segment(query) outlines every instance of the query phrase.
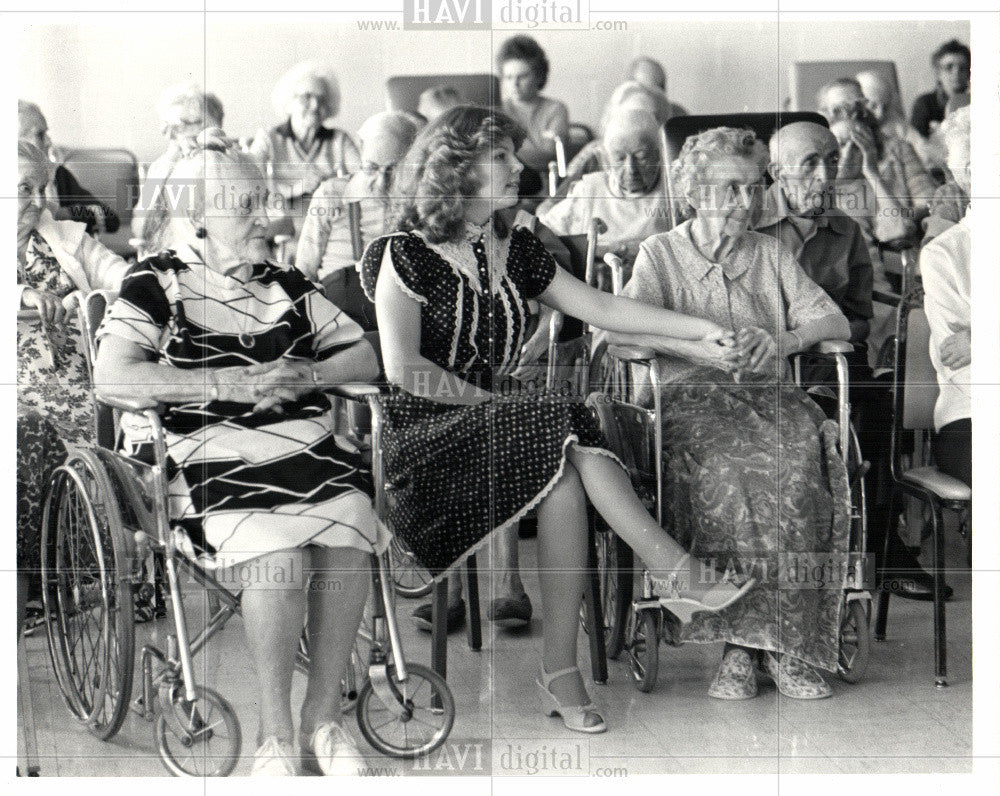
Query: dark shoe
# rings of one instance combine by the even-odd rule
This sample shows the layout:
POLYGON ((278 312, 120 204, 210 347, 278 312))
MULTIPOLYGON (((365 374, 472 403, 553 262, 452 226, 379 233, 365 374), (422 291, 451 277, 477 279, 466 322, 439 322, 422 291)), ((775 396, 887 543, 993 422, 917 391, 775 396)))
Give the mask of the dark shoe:
MULTIPOLYGON (((460 599, 455 605, 448 606, 446 624, 446 629, 449 634, 458 630, 464 626, 466 607, 464 599, 460 599)), ((411 614, 415 625, 422 630, 429 632, 433 631, 432 618, 432 603, 427 603, 417 607, 411 614)))
POLYGON ((773 680, 781 694, 796 699, 819 699, 831 696, 832 690, 815 668, 801 660, 786 654, 779 654, 764 650, 761 655, 761 671, 773 680))
POLYGON ((718 670, 713 681, 708 690, 709 696, 720 699, 733 700, 741 700, 753 698, 758 695, 758 689, 753 657, 750 650, 739 646, 727 644, 718 670))
POLYGON ((512 629, 526 627, 530 622, 532 615, 532 605, 530 599, 526 593, 522 593, 518 598, 503 597, 492 600, 487 613, 487 618, 502 627, 512 629))
MULTIPOLYGON (((927 572, 913 576, 904 576, 896 577, 887 572, 883 577, 879 587, 891 594, 908 599, 922 601, 933 601, 933 578, 927 572)), ((943 596, 945 600, 950 600, 954 592, 950 585, 944 584, 943 596)))

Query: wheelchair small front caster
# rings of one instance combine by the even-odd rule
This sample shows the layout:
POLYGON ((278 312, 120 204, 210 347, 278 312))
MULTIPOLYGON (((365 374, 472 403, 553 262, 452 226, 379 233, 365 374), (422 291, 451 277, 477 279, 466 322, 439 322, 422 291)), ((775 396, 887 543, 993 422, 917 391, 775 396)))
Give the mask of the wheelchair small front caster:
POLYGON ((633 609, 630 614, 626 640, 626 649, 634 684, 641 691, 645 693, 652 691, 656 683, 658 671, 659 633, 659 608, 650 608, 637 610, 633 609))
POLYGON ((185 777, 227 776, 233 771, 240 757, 241 735, 238 719, 229 703, 213 690, 200 686, 195 686, 196 698, 192 701, 186 700, 183 686, 178 683, 171 690, 169 697, 161 698, 161 709, 154 728, 154 733, 157 749, 164 764, 173 775, 185 777))

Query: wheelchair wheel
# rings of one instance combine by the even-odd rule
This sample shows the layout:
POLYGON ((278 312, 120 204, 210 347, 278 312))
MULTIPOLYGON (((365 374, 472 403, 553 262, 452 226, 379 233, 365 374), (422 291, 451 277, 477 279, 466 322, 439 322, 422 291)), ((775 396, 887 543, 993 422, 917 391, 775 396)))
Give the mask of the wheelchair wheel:
POLYGON ((641 691, 645 693, 652 691, 656 684, 658 669, 659 635, 658 630, 658 611, 653 609, 646 609, 639 611, 632 611, 629 616, 629 627, 626 640, 626 648, 634 685, 641 691))
POLYGON ((134 668, 134 620, 132 590, 130 585, 131 539, 123 528, 119 506, 104 467, 93 451, 72 450, 65 464, 54 472, 44 506, 41 539, 43 593, 49 654, 59 687, 70 711, 98 738, 105 741, 121 729, 131 700, 134 668))
POLYGON ((842 616, 839 636, 838 673, 843 682, 856 683, 862 679, 869 661, 870 651, 870 642, 868 612, 863 602, 859 600, 852 600, 846 604, 842 616))
POLYGON ((174 686, 168 705, 161 702, 161 710, 154 727, 154 735, 158 752, 165 766, 174 776, 187 777, 228 776, 234 769, 239 759, 241 746, 241 731, 235 712, 225 699, 211 689, 200 686, 195 687, 196 699, 189 702, 185 697, 183 686, 179 683, 174 686))
POLYGON ((399 682, 394 664, 385 664, 385 677, 378 694, 370 678, 365 682, 357 701, 356 715, 360 730, 370 745, 383 754, 394 757, 411 759, 431 753, 445 742, 453 726, 455 717, 455 702, 446 681, 437 673, 425 666, 407 662, 407 682, 399 682))
MULTIPOLYGON (((604 626, 606 652, 608 659, 617 659, 625 645, 626 626, 632 597, 634 578, 632 550, 613 533, 600 518, 595 516, 593 521, 597 523, 595 536, 599 583, 604 626)), ((581 607, 581 623, 585 632, 590 633, 585 607, 581 607)))
POLYGON ((431 592, 433 584, 430 572, 420 565, 412 553, 402 540, 394 536, 390 545, 392 565, 392 577, 395 592, 401 597, 413 599, 425 596, 431 592))

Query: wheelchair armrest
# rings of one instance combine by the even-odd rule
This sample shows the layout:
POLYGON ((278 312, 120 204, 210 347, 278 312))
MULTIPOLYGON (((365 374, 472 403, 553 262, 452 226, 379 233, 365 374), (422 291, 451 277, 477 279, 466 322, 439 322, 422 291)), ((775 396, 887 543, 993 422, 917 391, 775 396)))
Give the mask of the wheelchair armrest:
POLYGON ((151 399, 133 398, 128 398, 117 396, 112 396, 98 392, 95 398, 101 403, 122 411, 137 413, 143 413, 147 410, 154 410, 159 404, 151 399))
POLYGON ((40 318, 40 314, 37 309, 31 308, 33 309, 22 309, 18 310, 17 317, 18 321, 38 321, 40 318))
POLYGON ((825 340, 817 343, 802 353, 826 355, 841 354, 847 354, 854 351, 854 346, 850 342, 841 340, 825 340))
POLYGON ((902 299, 901 295, 880 291, 873 291, 872 295, 873 301, 890 306, 894 307, 898 306, 902 299))
POLYGON ((366 401, 369 397, 378 395, 380 391, 376 385, 368 383, 345 383, 334 385, 324 385, 323 391, 329 394, 352 400, 361 401, 366 401))
POLYGON ((653 349, 646 347, 630 345, 609 345, 607 349, 607 354, 617 359, 628 362, 639 363, 647 363, 652 360, 656 360, 656 354, 653 349))

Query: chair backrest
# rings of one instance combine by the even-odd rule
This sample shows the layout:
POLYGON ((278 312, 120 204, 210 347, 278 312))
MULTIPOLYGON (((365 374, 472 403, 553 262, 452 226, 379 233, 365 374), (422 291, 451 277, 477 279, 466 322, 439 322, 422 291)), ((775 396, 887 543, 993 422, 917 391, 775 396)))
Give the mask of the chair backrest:
POLYGON ((138 197, 139 176, 138 165, 135 157, 129 150, 110 148, 80 148, 65 151, 62 162, 82 186, 99 200, 114 209, 120 220, 119 230, 112 234, 102 234, 101 242, 110 249, 123 256, 133 253, 129 244, 132 209, 138 197))
POLYGON ((777 129, 791 123, 806 121, 828 126, 826 119, 816 112, 778 112, 760 113, 732 113, 675 117, 668 120, 665 125, 667 153, 668 161, 673 161, 678 155, 687 137, 714 128, 723 126, 750 129, 766 144, 777 129))
POLYGON ((806 61, 793 63, 790 68, 789 81, 791 111, 817 110, 817 93, 826 84, 838 78, 853 77, 863 71, 872 71, 886 80, 899 97, 899 84, 895 62, 879 60, 837 60, 833 61, 806 61))
POLYGON ((496 75, 485 73, 479 74, 448 74, 402 75, 392 76, 386 81, 387 103, 389 110, 397 111, 418 112, 419 100, 422 93, 428 89, 440 86, 449 86, 455 88, 465 103, 486 106, 499 105, 499 81, 496 75))
POLYGON ((939 393, 937 375, 930 358, 930 328, 923 306, 910 307, 907 311, 905 361, 903 392, 903 428, 909 430, 925 430, 933 428, 933 412, 939 393))

